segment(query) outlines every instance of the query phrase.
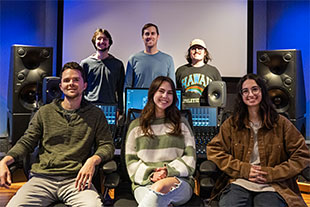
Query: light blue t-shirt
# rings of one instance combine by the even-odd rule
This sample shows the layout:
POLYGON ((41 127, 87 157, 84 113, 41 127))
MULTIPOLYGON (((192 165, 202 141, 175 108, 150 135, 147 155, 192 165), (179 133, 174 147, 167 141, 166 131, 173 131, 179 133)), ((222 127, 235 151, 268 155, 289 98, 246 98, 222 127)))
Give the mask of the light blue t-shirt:
POLYGON ((130 57, 128 61, 125 80, 124 88, 128 87, 129 88, 149 88, 149 87, 154 79, 159 76, 167 76, 171 78, 175 83, 175 72, 173 60, 171 56, 162 52, 158 51, 156 54, 152 55, 144 53, 144 51, 142 51, 130 57))

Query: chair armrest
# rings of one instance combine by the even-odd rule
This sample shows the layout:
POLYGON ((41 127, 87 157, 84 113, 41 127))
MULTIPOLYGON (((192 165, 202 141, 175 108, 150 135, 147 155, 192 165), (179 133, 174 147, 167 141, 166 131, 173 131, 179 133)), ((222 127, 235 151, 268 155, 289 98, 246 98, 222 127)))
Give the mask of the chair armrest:
POLYGON ((310 166, 309 166, 305 168, 300 174, 305 180, 306 178, 306 181, 310 181, 310 166))
POLYGON ((105 177, 103 185, 107 188, 115 188, 119 185, 120 179, 120 175, 117 173, 112 173, 107 175, 105 176, 107 177, 105 177))
POLYGON ((215 185, 215 182, 213 178, 209 177, 205 177, 201 179, 200 182, 200 187, 206 189, 206 190, 210 190, 211 191, 215 185))
POLYGON ((102 169, 104 174, 109 174, 117 170, 117 165, 115 161, 113 160, 112 160, 108 162, 104 164, 103 163, 102 169))
POLYGON ((105 177, 103 181, 103 184, 105 188, 115 188, 119 185, 120 179, 120 175, 114 171, 118 170, 117 169, 117 163, 113 160, 112 160, 103 164, 103 166, 101 168, 103 173, 105 177))
POLYGON ((199 170, 201 174, 205 174, 210 175, 215 173, 219 171, 218 166, 217 168, 216 164, 209 160, 205 160, 207 161, 203 161, 200 166, 199 170))
POLYGON ((13 174, 19 167, 14 163, 8 166, 8 167, 11 174, 13 174))

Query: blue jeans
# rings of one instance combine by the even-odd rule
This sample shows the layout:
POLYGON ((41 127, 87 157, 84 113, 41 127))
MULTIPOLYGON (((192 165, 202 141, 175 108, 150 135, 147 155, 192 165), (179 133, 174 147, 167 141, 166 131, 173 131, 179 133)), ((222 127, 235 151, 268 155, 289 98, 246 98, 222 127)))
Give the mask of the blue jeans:
POLYGON ((265 192, 258 192, 250 191, 238 185, 234 184, 229 184, 223 192, 220 198, 219 205, 221 207, 248 207, 252 206, 259 207, 283 207, 287 206, 287 205, 284 199, 276 192, 267 191, 265 192))
POLYGON ((177 178, 180 182, 176 187, 171 189, 167 194, 164 194, 151 190, 151 185, 138 187, 134 192, 135 200, 139 203, 139 207, 166 207, 170 204, 177 205, 181 205, 187 202, 191 197, 193 193, 193 190, 191 186, 185 181, 181 178, 177 178))

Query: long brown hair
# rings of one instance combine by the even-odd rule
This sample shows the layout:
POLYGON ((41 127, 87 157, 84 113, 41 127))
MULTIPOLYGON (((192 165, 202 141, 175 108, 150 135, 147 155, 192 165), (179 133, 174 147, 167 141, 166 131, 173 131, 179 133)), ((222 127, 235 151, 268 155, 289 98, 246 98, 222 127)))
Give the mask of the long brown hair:
POLYGON ((250 79, 254 80, 261 89, 262 97, 262 99, 259 105, 261 118, 262 118, 262 124, 268 129, 274 128, 273 127, 274 123, 276 123, 278 119, 279 116, 277 112, 274 108, 268 93, 267 90, 266 86, 263 80, 258 76, 254 74, 250 73, 242 77, 239 82, 237 86, 238 94, 235 105, 234 110, 233 117, 234 123, 237 127, 238 131, 245 127, 244 125, 244 121, 249 118, 248 117, 248 109, 247 105, 243 102, 241 91, 243 83, 247 80, 250 79))
POLYGON ((155 113, 155 104, 153 99, 155 94, 161 85, 165 81, 169 83, 172 89, 173 95, 173 100, 171 105, 165 109, 165 121, 171 123, 172 125, 172 131, 168 133, 172 135, 179 136, 181 133, 181 123, 180 125, 181 116, 180 112, 176 106, 178 100, 177 98, 176 91, 174 83, 169 77, 164 76, 160 76, 155 79, 152 82, 148 92, 148 100, 146 105, 142 111, 140 118, 140 122, 141 128, 144 134, 151 137, 153 136, 153 132, 150 126, 151 126, 152 121, 156 118, 155 113))

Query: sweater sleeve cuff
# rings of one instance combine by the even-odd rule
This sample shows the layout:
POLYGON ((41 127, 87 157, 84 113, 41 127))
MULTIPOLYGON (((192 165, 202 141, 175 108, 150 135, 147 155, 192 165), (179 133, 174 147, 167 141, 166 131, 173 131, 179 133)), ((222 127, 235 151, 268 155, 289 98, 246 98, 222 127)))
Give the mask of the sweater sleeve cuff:
POLYGON ((19 161, 19 157, 16 153, 10 152, 9 151, 6 155, 13 157, 13 158, 15 162, 19 161))
POLYGON ((250 170, 251 166, 251 164, 249 163, 242 162, 241 165, 240 175, 242 179, 243 178, 248 179, 249 177, 250 170))
POLYGON ((272 168, 270 167, 262 167, 261 170, 265 172, 267 172, 266 179, 267 179, 267 183, 271 183, 273 179, 272 176, 272 168))
POLYGON ((174 169, 168 165, 165 165, 166 168, 167 166, 167 177, 179 176, 177 174, 179 173, 176 173, 175 169, 174 169))

